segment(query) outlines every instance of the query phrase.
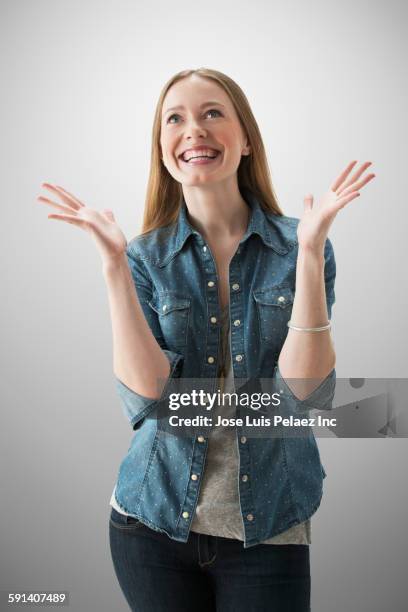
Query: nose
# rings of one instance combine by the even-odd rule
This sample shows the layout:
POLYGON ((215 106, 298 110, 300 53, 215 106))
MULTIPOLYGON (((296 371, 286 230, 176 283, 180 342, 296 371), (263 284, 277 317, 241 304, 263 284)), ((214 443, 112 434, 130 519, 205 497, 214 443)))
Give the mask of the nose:
POLYGON ((185 135, 187 139, 193 139, 197 137, 205 137, 207 134, 207 130, 198 122, 196 120, 192 118, 186 125, 186 131, 185 135))

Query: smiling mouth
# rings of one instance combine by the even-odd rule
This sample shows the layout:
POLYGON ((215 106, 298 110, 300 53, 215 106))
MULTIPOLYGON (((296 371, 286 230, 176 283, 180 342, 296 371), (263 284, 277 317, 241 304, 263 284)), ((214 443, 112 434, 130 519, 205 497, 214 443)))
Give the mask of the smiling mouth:
POLYGON ((207 164, 212 162, 218 158, 222 154, 218 151, 215 156, 208 156, 204 155, 202 156, 198 155, 191 158, 188 161, 183 158, 183 155, 179 156, 180 161, 181 161, 186 164, 194 165, 199 164, 207 164))

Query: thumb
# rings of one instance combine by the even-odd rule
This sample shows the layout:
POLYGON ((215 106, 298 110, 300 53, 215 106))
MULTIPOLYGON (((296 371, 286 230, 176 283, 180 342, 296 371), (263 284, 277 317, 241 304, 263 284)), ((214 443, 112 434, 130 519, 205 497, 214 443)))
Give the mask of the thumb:
POLYGON ((311 194, 307 194, 304 198, 304 211, 311 210, 313 206, 313 195, 311 194))
POLYGON ((115 218, 113 213, 112 210, 108 209, 104 209, 103 212, 106 217, 111 221, 115 222, 115 218))

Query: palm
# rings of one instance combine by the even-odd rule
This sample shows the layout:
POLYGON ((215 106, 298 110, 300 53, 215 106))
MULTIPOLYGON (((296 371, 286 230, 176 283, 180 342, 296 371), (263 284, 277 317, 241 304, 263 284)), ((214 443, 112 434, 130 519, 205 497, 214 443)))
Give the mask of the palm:
POLYGON ((43 186, 59 196, 65 205, 53 201, 39 195, 38 200, 54 207, 63 212, 63 214, 50 214, 47 218, 61 220, 76 225, 90 234, 94 240, 103 260, 113 258, 120 255, 125 251, 127 243, 125 236, 115 221, 112 211, 106 210, 100 212, 87 206, 74 196, 61 187, 52 185, 44 182, 43 186))

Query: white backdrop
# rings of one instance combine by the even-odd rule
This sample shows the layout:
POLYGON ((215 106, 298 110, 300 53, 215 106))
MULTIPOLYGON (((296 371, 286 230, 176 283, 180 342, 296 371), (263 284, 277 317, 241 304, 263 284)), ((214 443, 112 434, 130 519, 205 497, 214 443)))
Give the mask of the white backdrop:
MULTIPOLYGON (((404 186, 407 135, 406 108, 407 7, 403 1, 265 1, 204 2, 52 0, 21 1, 3 0, 0 5, 1 121, 1 262, 2 306, 1 545, 0 589, 70 589, 74 612, 127 609, 113 573, 108 546, 108 503, 121 459, 125 455, 132 433, 123 416, 113 382, 111 332, 107 297, 98 253, 90 237, 76 226, 46 219, 52 209, 35 201, 44 181, 61 185, 94 208, 112 208, 129 241, 140 229, 149 165, 153 115, 159 92, 170 76, 182 69, 204 66, 221 70, 237 81, 248 97, 266 145, 275 190, 285 215, 302 216, 304 195, 310 191, 317 199, 350 160, 372 161, 376 178, 338 215, 330 231, 337 264, 336 297, 332 321, 339 377, 406 377, 407 300, 405 262, 407 217, 404 186)), ((312 610, 316 612, 402 611, 407 558, 405 468, 408 456, 406 440, 330 440, 318 440, 327 476, 322 506, 312 521, 312 610)))

